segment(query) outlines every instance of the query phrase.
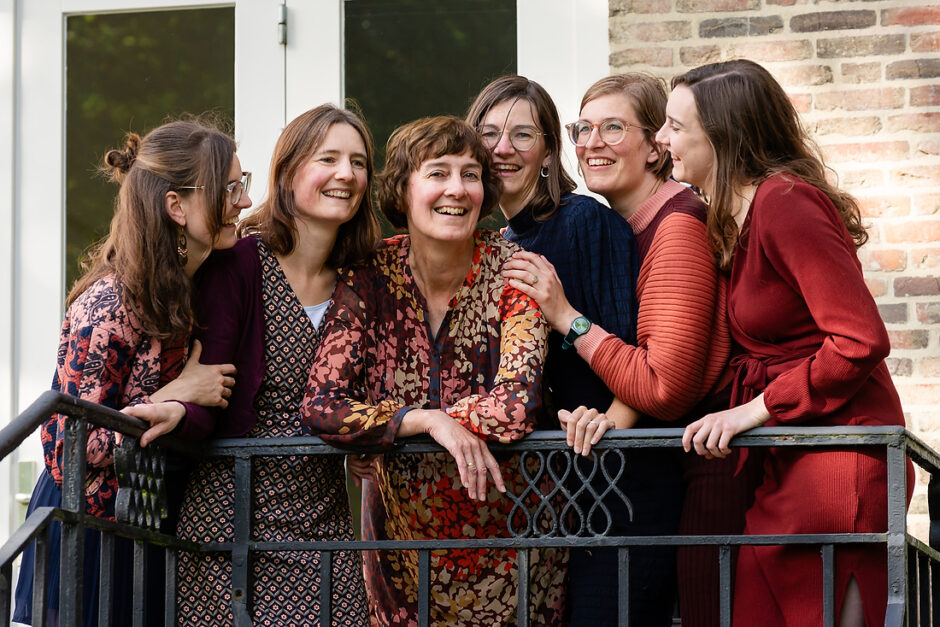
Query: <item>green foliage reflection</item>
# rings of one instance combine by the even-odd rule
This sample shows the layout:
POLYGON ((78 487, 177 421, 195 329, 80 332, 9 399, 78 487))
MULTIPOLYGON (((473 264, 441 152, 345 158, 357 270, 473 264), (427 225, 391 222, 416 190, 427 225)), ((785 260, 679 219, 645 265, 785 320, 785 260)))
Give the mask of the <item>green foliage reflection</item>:
POLYGON ((95 173, 106 151, 121 144, 125 132, 132 131, 142 134, 163 122, 186 113, 215 112, 231 126, 234 119, 234 8, 224 8, 71 16, 67 20, 66 162, 66 287, 70 286, 80 271, 78 261, 88 247, 107 233, 117 189, 95 173))

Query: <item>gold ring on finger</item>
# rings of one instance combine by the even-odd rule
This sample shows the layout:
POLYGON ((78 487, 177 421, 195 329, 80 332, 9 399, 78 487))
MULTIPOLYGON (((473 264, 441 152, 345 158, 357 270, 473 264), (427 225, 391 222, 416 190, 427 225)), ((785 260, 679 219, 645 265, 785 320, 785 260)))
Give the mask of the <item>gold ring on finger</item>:
POLYGON ((533 274, 532 277, 531 285, 534 285, 538 283, 539 278, 538 276, 533 274))

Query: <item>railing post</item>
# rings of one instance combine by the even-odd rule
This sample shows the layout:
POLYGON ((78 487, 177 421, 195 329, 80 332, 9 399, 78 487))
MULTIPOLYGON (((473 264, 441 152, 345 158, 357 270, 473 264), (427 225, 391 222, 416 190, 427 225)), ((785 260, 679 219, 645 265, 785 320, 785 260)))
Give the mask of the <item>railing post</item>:
MULTIPOLYGON (((84 420, 84 412, 75 409, 65 421, 62 498, 62 508, 76 514, 78 519, 74 522, 62 521, 60 572, 59 625, 71 627, 79 627, 82 622, 84 543, 85 492, 86 460, 86 424, 84 420)), ((45 607, 38 610, 45 611, 45 607)))
POLYGON ((234 545, 232 552, 232 596, 233 614, 236 627, 251 627, 250 609, 250 564, 248 548, 251 532, 251 458, 237 457, 234 459, 235 477, 234 545))
POLYGON ((887 465, 887 510, 888 514, 887 547, 888 597, 885 627, 902 627, 904 620, 907 590, 906 527, 907 502, 906 477, 906 436, 902 431, 887 447, 886 461, 887 465))

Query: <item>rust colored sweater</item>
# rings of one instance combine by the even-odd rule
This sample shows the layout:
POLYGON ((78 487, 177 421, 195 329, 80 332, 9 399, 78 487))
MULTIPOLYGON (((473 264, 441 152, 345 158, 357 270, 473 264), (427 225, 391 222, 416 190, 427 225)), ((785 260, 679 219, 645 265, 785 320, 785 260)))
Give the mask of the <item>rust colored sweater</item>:
POLYGON ((674 421, 685 415, 710 392, 720 389, 727 381, 722 376, 730 355, 731 343, 726 313, 727 279, 719 273, 706 235, 705 206, 687 188, 670 179, 628 219, 639 241, 641 264, 637 288, 638 308, 637 346, 629 345, 595 324, 579 342, 578 351, 622 402, 658 420, 674 421))

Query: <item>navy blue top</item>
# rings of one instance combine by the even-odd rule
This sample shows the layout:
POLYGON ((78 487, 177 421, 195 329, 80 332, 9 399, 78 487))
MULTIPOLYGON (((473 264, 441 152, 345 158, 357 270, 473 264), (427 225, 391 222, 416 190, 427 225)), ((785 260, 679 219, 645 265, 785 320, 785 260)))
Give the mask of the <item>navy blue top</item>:
MULTIPOLYGON (((563 196, 558 211, 546 221, 536 221, 529 206, 509 220, 504 236, 529 251, 543 255, 554 265, 570 304, 590 320, 629 343, 635 344, 637 317, 636 287, 639 265, 636 240, 631 227, 619 214, 590 197, 570 193, 563 196)), ((554 410, 563 409, 571 410, 581 405, 605 412, 615 397, 573 348, 564 351, 561 346, 563 335, 553 331, 549 338, 549 350, 544 373, 546 388, 551 397, 546 405, 554 410)), ((556 416, 551 416, 543 427, 558 428, 556 416)))

